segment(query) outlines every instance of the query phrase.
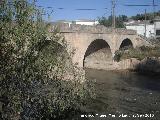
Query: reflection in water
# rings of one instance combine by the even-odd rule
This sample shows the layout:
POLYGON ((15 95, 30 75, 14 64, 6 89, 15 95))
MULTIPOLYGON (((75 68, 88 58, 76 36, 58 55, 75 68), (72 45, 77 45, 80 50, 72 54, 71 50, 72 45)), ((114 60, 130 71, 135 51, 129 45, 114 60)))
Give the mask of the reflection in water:
MULTIPOLYGON (((152 77, 136 74, 138 73, 124 72, 112 72, 100 70, 86 69, 86 78, 91 80, 96 79, 96 92, 97 96, 96 99, 88 100, 88 104, 86 108, 87 112, 92 112, 102 114, 110 114, 108 113, 115 114, 126 114, 130 115, 137 114, 141 114, 150 113, 155 114, 154 120, 159 120, 160 116, 160 79, 153 76, 152 77)), ((142 119, 146 120, 146 118, 137 118, 137 120, 142 119)), ((131 119, 132 120, 134 118, 129 118, 129 120, 131 119)))

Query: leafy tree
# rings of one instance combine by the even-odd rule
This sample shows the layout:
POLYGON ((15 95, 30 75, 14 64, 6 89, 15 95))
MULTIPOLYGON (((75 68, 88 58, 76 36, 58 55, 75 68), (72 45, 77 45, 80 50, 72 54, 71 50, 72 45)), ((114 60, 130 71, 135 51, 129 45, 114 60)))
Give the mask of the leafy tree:
MULTIPOLYGON (((149 20, 153 20, 154 18, 153 19, 155 13, 155 16, 160 16, 160 11, 157 12, 153 13, 147 13, 146 15, 146 19, 149 20)), ((145 20, 145 14, 138 14, 136 15, 131 17, 131 19, 136 20, 145 20)))
POLYGON ((98 23, 99 21, 100 25, 103 25, 107 27, 111 27, 112 25, 112 19, 110 15, 108 18, 107 18, 103 16, 102 17, 98 17, 98 23))
MULTIPOLYGON (((110 15, 108 18, 101 16, 103 17, 99 17, 98 20, 100 24, 106 26, 107 27, 111 27, 112 25, 112 18, 110 15)), ((127 16, 123 15, 119 15, 121 16, 116 17, 116 28, 124 28, 125 27, 123 23, 123 22, 127 21, 128 17, 127 19, 127 16)))
POLYGON ((128 17, 125 15, 120 15, 120 19, 121 18, 123 22, 127 22, 128 21, 128 17))
POLYGON ((63 39, 59 37, 57 32, 53 29, 54 33, 48 33, 51 28, 50 24, 44 22, 42 18, 42 14, 40 10, 36 8, 34 3, 30 3, 26 0, 6 0, 4 1, 0 1, 0 67, 0 107, 1 105, 0 114, 0 119, 16 120, 17 119, 52 119, 54 118, 59 119, 63 119, 66 117, 66 113, 73 109, 74 110, 78 109, 83 102, 90 94, 87 83, 82 81, 83 76, 82 72, 75 68, 72 64, 68 54, 65 50, 65 44, 63 39), (70 71, 71 77, 65 78, 69 81, 63 81, 64 77, 66 77, 67 71, 70 71), (58 44, 59 41, 61 41, 62 45, 58 44))

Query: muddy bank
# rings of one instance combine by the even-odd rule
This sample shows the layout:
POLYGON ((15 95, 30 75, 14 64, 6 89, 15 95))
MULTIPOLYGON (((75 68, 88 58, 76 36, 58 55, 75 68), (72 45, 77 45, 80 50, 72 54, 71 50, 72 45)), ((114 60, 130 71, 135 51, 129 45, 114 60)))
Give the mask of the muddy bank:
POLYGON ((92 115, 99 114, 94 119, 92 118, 91 120, 98 120, 100 119, 99 115, 107 115, 107 117, 103 119, 106 120, 107 119, 112 120, 143 120, 159 120, 160 116, 160 85, 160 79, 154 76, 142 75, 140 75, 134 72, 119 72, 121 71, 116 72, 106 71, 104 70, 86 69, 86 77, 91 80, 96 80, 96 86, 95 84, 96 93, 97 97, 94 99, 88 100, 88 103, 86 109, 89 113, 84 115, 90 115, 88 114, 95 113, 92 115), (144 114, 152 114, 155 116, 152 118, 135 118, 131 116, 135 115, 139 114, 137 115, 144 114), (129 115, 125 118, 118 117, 123 114, 129 115), (112 114, 116 116, 117 117, 113 118, 108 114, 112 114))
POLYGON ((142 60, 141 61, 135 58, 131 58, 129 59, 123 60, 117 63, 119 67, 118 70, 129 69, 127 70, 135 71, 143 73, 159 74, 160 72, 160 58, 151 57, 147 57, 142 60))
POLYGON ((111 71, 115 71, 128 70, 135 71, 143 73, 153 73, 157 74, 160 73, 160 58, 151 57, 147 57, 142 60, 139 60, 136 58, 125 59, 121 61, 117 62, 113 61, 101 61, 97 62, 96 60, 96 62, 92 61, 87 63, 85 67, 87 68, 98 69, 106 70, 111 71))

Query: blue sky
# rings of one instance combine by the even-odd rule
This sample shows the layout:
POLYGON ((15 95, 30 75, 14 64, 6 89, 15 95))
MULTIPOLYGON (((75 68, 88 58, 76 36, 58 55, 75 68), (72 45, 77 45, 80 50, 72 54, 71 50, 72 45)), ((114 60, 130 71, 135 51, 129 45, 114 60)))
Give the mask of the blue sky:
MULTIPOLYGON (((37 5, 39 6, 43 6, 49 14, 50 13, 51 13, 52 8, 54 12, 53 12, 51 16, 50 21, 63 20, 68 20, 87 19, 93 19, 91 20, 97 19, 98 16, 107 16, 111 15, 111 0, 37 0, 37 5), (80 8, 84 9, 88 8, 92 9, 96 9, 97 10, 89 11, 78 11, 74 9, 82 9, 80 8), (63 9, 57 9, 59 8, 65 8, 63 9), (51 8, 46 8, 47 7, 53 7, 51 8), (106 8, 108 9, 105 9, 106 8)), ((138 13, 144 13, 145 8, 146 9, 148 13, 149 12, 153 11, 153 7, 152 6, 146 7, 143 6, 139 7, 128 7, 123 5, 126 4, 148 4, 152 5, 152 1, 154 0, 116 0, 116 15, 121 15, 123 14, 129 16, 135 15, 138 13)), ((155 4, 159 6, 156 7, 156 11, 160 10, 160 5, 160 0, 155 0, 155 4)))

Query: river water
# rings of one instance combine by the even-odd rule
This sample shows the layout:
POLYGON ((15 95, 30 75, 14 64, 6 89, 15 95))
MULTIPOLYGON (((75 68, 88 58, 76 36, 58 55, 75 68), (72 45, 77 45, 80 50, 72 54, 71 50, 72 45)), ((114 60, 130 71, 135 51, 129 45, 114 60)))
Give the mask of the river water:
POLYGON ((101 70, 87 69, 86 70, 86 78, 92 80, 96 80, 95 90, 97 95, 95 99, 92 99, 88 100, 86 111, 88 112, 81 116, 81 118, 95 119, 98 120, 100 119, 105 120, 105 119, 110 120, 160 120, 160 77, 156 76, 154 76, 144 75, 132 72, 125 71, 121 72, 113 72, 101 70))

